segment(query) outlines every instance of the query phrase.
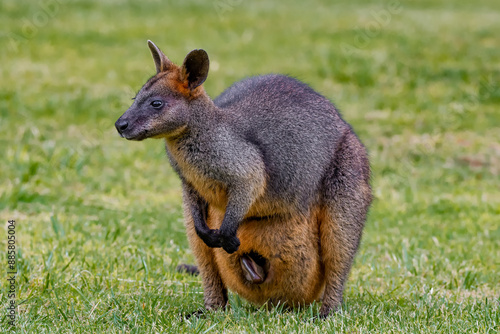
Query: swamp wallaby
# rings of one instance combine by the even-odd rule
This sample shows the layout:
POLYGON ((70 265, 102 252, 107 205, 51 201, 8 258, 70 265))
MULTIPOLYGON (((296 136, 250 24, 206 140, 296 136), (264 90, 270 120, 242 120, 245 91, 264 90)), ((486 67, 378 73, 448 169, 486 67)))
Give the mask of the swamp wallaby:
POLYGON ((215 309, 227 305, 227 287, 254 303, 284 303, 288 305, 303 305, 322 298, 321 316, 326 316, 340 305, 345 282, 359 244, 371 199, 369 163, 365 149, 351 128, 341 117, 332 103, 305 84, 286 76, 273 74, 249 78, 236 83, 212 101, 201 86, 208 74, 209 60, 205 50, 193 50, 186 57, 181 67, 172 63, 153 42, 147 41, 158 72, 140 90, 131 106, 114 124, 121 136, 130 140, 142 140, 148 138, 165 138, 167 157, 182 181, 185 223, 189 241, 197 261, 203 284, 205 309, 215 309))

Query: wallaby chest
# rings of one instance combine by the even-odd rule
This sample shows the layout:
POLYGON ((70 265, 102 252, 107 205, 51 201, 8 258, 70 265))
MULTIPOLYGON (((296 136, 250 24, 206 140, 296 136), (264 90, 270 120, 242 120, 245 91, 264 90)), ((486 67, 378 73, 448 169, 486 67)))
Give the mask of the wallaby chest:
POLYGON ((210 154, 188 139, 188 140, 166 140, 166 150, 172 165, 181 178, 187 182, 211 205, 223 210, 227 204, 227 186, 222 182, 214 177, 211 173, 206 163, 209 159, 210 154))

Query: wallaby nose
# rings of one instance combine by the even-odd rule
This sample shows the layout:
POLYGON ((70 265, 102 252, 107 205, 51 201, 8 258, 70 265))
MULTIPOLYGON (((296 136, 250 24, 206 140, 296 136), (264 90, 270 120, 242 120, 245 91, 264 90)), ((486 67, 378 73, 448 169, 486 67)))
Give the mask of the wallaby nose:
POLYGON ((126 128, 127 130, 128 124, 129 126, 128 121, 119 119, 115 124, 117 131, 121 134, 126 128))

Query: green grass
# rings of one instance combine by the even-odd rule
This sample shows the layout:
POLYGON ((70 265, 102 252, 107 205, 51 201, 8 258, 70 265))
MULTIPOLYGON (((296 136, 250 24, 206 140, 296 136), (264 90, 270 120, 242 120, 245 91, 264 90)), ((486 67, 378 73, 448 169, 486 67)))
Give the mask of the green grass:
MULTIPOLYGON (((8 219, 17 219, 18 275, 17 282, 19 309, 16 330, 23 333, 133 332, 322 333, 326 331, 353 333, 495 333, 500 327, 500 88, 500 6, 497 0, 465 1, 405 1, 391 15, 380 18, 391 2, 363 1, 255 1, 221 0, 218 7, 207 1, 83 1, 37 2, 2 0, 0 7, 0 218, 6 227, 0 231, 2 249, 6 249, 8 219), (179 63, 190 49, 205 48, 211 59, 211 71, 205 87, 213 98, 234 81, 250 75, 272 72, 286 73, 300 78, 335 102, 370 150, 375 198, 361 246, 345 292, 345 304, 342 311, 325 321, 314 322, 318 304, 301 310, 258 309, 231 293, 229 310, 186 321, 180 316, 203 306, 201 279, 174 272, 176 264, 194 261, 185 236, 181 210, 180 183, 167 162, 161 141, 128 142, 118 137, 113 125, 145 80, 155 72, 145 40, 152 39, 173 60, 179 63), (43 3, 50 3, 49 15, 43 13, 43 3)), ((8 330, 6 273, 0 282, 0 333, 8 330)))

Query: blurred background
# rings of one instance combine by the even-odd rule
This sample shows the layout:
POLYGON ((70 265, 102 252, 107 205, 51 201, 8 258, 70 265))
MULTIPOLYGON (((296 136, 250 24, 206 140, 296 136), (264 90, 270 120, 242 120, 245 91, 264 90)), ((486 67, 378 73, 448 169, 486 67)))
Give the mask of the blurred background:
MULTIPOLYGON (((384 314, 363 321, 362 314, 379 303, 403 308, 403 314, 411 314, 418 305, 396 302, 428 295, 429 291, 473 305, 489 297, 498 302, 500 199, 500 4, 497 0, 379 1, 248 1, 236 0, 198 1, 1 0, 0 13, 0 218, 17 220, 20 321, 28 330, 34 326, 72 326, 83 319, 96 329, 125 326, 138 319, 148 327, 153 319, 168 326, 183 326, 174 315, 202 304, 200 280, 176 274, 174 268, 180 262, 194 262, 183 229, 179 181, 168 164, 161 141, 128 142, 117 135, 113 122, 125 111, 144 82, 156 72, 146 41, 152 39, 172 61, 180 64, 190 50, 201 47, 208 52, 211 64, 205 88, 213 99, 237 79, 270 72, 294 75, 334 102, 365 144, 371 155, 375 199, 345 298, 366 325, 384 321, 384 314), (139 301, 150 306, 150 312, 133 310, 139 301), (366 299, 367 291, 379 299, 366 299), (132 292, 141 291, 142 300, 132 292)), ((465 313, 461 305, 449 312, 465 313)), ((388 330, 394 319, 387 318, 388 330)))

